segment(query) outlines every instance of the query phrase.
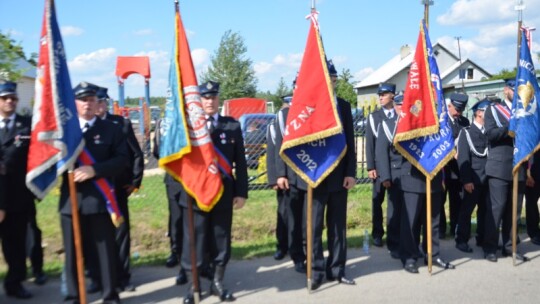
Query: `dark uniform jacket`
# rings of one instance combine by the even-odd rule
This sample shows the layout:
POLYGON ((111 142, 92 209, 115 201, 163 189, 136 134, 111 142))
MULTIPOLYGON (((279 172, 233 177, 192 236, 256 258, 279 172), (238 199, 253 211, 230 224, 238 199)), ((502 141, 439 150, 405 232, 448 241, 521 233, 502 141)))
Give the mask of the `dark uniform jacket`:
POLYGON ((277 184, 276 168, 275 161, 276 153, 279 154, 279 151, 276 151, 275 140, 276 142, 276 130, 275 121, 273 121, 267 125, 266 138, 267 145, 266 150, 266 159, 267 181, 268 185, 272 187, 277 184))
POLYGON ((378 134, 378 130, 381 122, 387 118, 385 114, 383 108, 376 110, 368 116, 367 123, 366 133, 365 137, 366 143, 365 147, 367 171, 376 169, 376 158, 375 147, 378 134))
POLYGON ((487 137, 474 123, 472 125, 463 129, 460 134, 458 140, 458 156, 457 163, 458 163, 461 181, 464 184, 472 183, 480 186, 486 182, 486 176, 485 171, 487 159, 487 137))
MULTIPOLYGON (((461 130, 466 127, 470 126, 470 122, 467 118, 463 116, 459 116, 459 117, 453 120, 449 119, 449 123, 451 127, 453 137, 456 143, 461 130)), ((445 172, 445 179, 460 179, 460 174, 458 164, 456 159, 452 158, 446 165, 444 168, 445 172)))
MULTIPOLYGON (((489 149, 486 166, 486 175, 508 181, 512 181, 513 155, 514 146, 513 142, 513 138, 508 135, 508 130, 509 122, 495 107, 496 103, 492 103, 486 110, 484 116, 484 125, 488 140, 488 145, 489 149)), ((519 181, 525 181, 525 170, 518 170, 519 181)), ((509 111, 504 101, 500 104, 509 111)))
MULTIPOLYGON (((222 180, 224 188, 222 196, 218 202, 211 211, 216 211, 229 209, 233 208, 232 201, 234 197, 239 197, 248 198, 248 185, 247 166, 245 156, 244 144, 241 130, 240 123, 231 117, 222 116, 218 116, 217 123, 211 135, 212 139, 214 145, 228 161, 234 169, 232 178, 222 175, 222 180)), ((187 200, 181 200, 180 205, 187 208, 187 200)), ((199 210, 198 206, 194 204, 194 210, 199 210)))
POLYGON ((386 118, 380 125, 377 138, 375 152, 377 156, 376 163, 377 171, 380 178, 381 182, 388 181, 393 181, 400 177, 402 160, 402 156, 395 148, 393 144, 393 138, 395 134, 395 129, 397 122, 397 115, 390 119, 386 118))
POLYGON ((274 159, 275 159, 275 168, 276 180, 280 177, 287 177, 289 185, 292 185, 301 190, 307 191, 307 184, 285 163, 279 154, 282 144, 289 108, 282 108, 276 115, 276 119, 275 123, 276 134, 275 149, 276 151, 274 159))
MULTIPOLYGON (((403 157, 402 159, 401 174, 400 179, 402 191, 406 192, 419 193, 426 193, 426 176, 410 163, 407 159, 403 157)), ((442 192, 443 190, 442 173, 440 172, 431 180, 431 187, 432 193, 438 192, 442 192)))
POLYGON ((529 168, 531 177, 534 179, 535 183, 535 187, 539 187, 540 183, 540 151, 536 151, 530 161, 530 166, 529 168))
POLYGON ((30 140, 31 126, 31 117, 16 115, 13 126, 5 137, 0 136, 0 170, 4 175, 4 197, 6 206, 4 210, 8 213, 35 213, 34 196, 26 186, 26 173, 28 152, 30 140))
MULTIPOLYGON (((108 120, 102 120, 97 117, 94 123, 83 135, 85 142, 85 149, 89 151, 95 162, 92 166, 95 170, 96 176, 89 180, 80 183, 76 183, 79 209, 81 214, 90 214, 107 213, 106 202, 104 198, 95 185, 93 181, 100 178, 106 178, 114 187, 114 178, 123 172, 127 168, 129 158, 128 154, 126 141, 120 128, 108 120)), ((60 213, 65 214, 72 214, 69 196, 68 179, 66 173, 63 179, 59 209, 60 213)))
POLYGON ((317 188, 318 191, 334 192, 345 190, 343 183, 345 177, 356 177, 356 157, 354 135, 353 121, 350 104, 341 98, 337 98, 338 102, 338 108, 343 128, 345 134, 347 150, 345 155, 340 161, 335 169, 321 182, 317 188))
POLYGON ((122 187, 128 185, 132 185, 136 188, 140 188, 142 181, 144 170, 144 156, 134 132, 131 121, 119 115, 114 115, 107 113, 105 119, 109 120, 120 127, 127 143, 128 154, 129 158, 128 162, 129 166, 121 175, 116 178, 117 187, 122 187))

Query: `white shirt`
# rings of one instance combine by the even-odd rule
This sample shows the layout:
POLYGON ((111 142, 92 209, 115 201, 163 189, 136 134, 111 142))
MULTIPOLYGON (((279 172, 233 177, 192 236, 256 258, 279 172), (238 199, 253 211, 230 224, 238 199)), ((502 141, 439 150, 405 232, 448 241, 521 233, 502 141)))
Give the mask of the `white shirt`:
POLYGON ((96 117, 94 117, 90 120, 88 121, 80 117, 79 118, 79 122, 81 130, 83 130, 86 124, 88 123, 89 127, 92 127, 96 120, 96 117))
MULTIPOLYGON (((10 120, 8 124, 8 129, 14 128, 13 127, 15 123, 16 115, 14 112, 11 116, 7 117, 5 117, 10 120)), ((5 128, 4 118, 1 118, 0 121, 0 129, 4 129, 5 128)))
POLYGON ((207 120, 207 126, 209 130, 210 128, 210 121, 208 121, 209 117, 212 116, 214 120, 213 121, 212 123, 214 128, 215 127, 217 126, 217 123, 219 115, 220 114, 216 113, 213 115, 205 115, 207 120))
POLYGON ((394 116, 394 111, 393 107, 392 109, 387 109, 383 108, 384 113, 386 117, 391 118, 395 117, 394 116))
POLYGON ((484 126, 473 120, 474 125, 480 130, 483 132, 481 133, 485 133, 484 126))

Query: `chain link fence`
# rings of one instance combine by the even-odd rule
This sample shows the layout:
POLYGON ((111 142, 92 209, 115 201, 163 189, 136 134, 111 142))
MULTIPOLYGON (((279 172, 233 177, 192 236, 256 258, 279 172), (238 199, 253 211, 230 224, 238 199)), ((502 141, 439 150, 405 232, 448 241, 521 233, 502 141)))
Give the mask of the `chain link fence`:
MULTIPOLYGON (((272 123, 275 118, 275 114, 261 113, 250 113, 249 109, 243 109, 244 114, 230 115, 238 118, 241 125, 244 141, 246 160, 248 166, 249 188, 250 191, 268 189, 266 170, 266 131, 268 124, 272 123)), ((369 184, 370 182, 367 176, 366 165, 365 142, 365 129, 367 126, 367 113, 365 116, 363 109, 353 109, 353 118, 355 137, 355 150, 357 162, 357 184, 369 184)), ((138 122, 134 121, 133 127, 145 156, 145 166, 146 174, 162 174, 162 170, 158 168, 157 160, 151 155, 153 138, 156 134, 153 125, 149 136, 142 136, 139 131, 138 122)))

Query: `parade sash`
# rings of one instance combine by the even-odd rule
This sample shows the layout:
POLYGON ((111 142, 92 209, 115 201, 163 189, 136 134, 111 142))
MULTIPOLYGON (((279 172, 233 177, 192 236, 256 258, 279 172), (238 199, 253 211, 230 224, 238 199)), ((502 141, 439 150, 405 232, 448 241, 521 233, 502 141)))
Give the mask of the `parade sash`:
MULTIPOLYGON (((107 210, 110 214, 113 224, 118 228, 124 221, 123 217, 118 205, 115 194, 114 188, 109 181, 105 178, 99 178, 92 181, 95 186, 102 195, 106 203, 107 210)), ((78 157, 78 161, 79 165, 84 166, 92 166, 95 162, 89 151, 85 148, 78 157)))

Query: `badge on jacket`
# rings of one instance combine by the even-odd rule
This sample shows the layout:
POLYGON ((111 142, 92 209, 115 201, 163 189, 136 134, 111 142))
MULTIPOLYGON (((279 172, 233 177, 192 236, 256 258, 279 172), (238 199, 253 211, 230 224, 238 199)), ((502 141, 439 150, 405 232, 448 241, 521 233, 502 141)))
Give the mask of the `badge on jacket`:
POLYGON ((98 145, 102 143, 102 141, 100 139, 100 135, 98 134, 94 136, 94 144, 98 145))

